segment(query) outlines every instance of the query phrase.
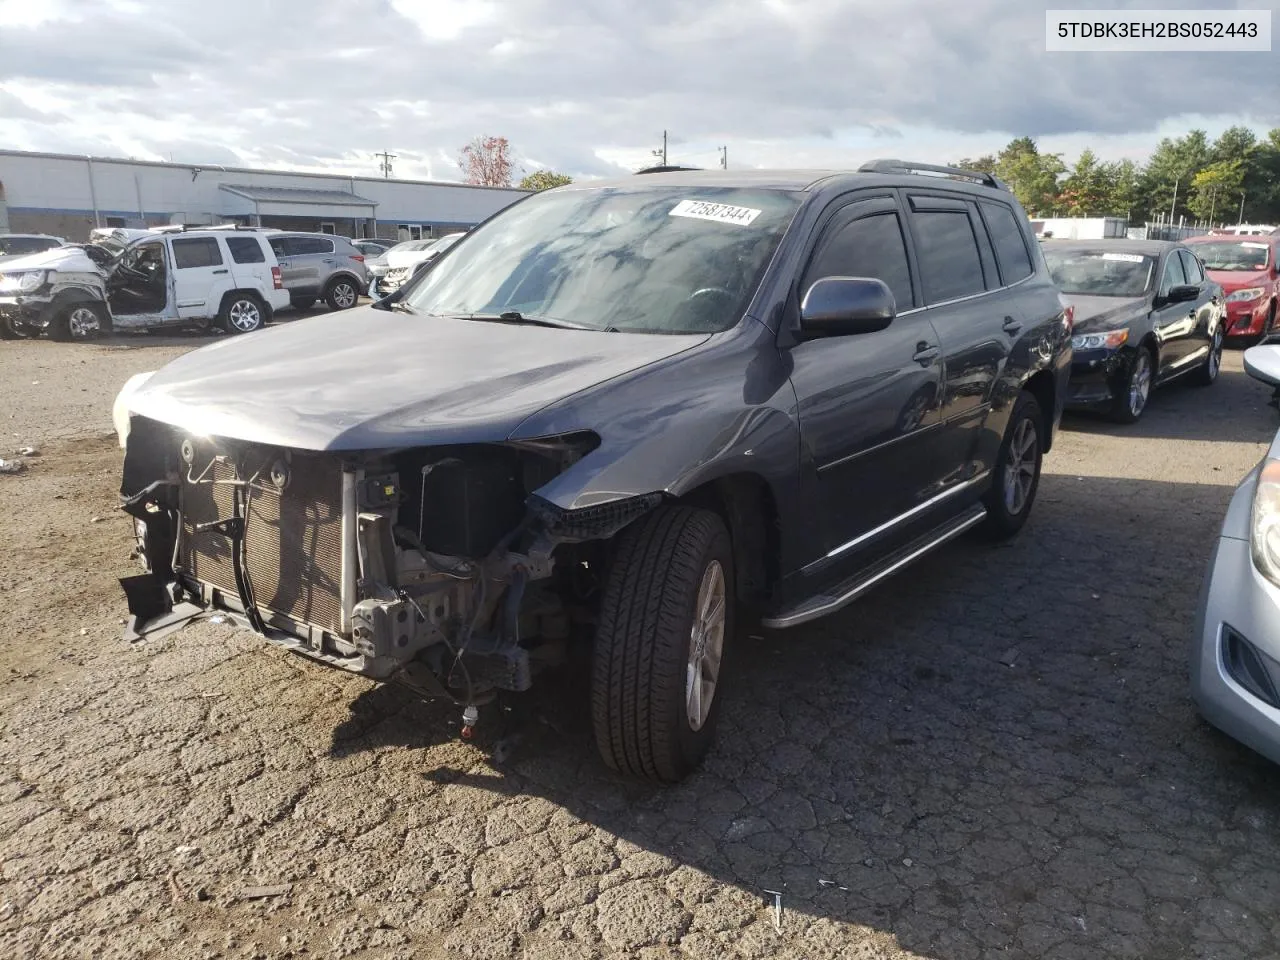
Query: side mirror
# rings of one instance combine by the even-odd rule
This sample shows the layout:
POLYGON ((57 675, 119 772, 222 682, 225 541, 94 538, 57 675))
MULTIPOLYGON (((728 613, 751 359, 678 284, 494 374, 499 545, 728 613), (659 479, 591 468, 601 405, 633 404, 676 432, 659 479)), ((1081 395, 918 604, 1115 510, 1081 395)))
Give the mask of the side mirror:
POLYGON ((1185 302, 1197 299, 1200 294, 1200 286, 1189 284, 1177 285, 1171 288, 1166 297, 1166 303, 1174 303, 1185 302))
POLYGON ((1272 387, 1280 387, 1280 345, 1270 344, 1261 344, 1246 349, 1243 355, 1243 364, 1246 372, 1252 377, 1272 387))
POLYGON ((836 336, 874 332, 886 328, 896 315, 896 306, 893 294, 884 282, 872 278, 829 277, 816 280, 805 293, 800 306, 800 318, 802 334, 808 337, 836 336))

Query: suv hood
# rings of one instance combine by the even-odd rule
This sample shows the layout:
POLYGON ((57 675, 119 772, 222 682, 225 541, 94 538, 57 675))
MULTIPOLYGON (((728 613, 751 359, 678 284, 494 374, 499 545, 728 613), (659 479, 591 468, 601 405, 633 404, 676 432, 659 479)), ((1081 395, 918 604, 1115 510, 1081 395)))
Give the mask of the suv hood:
POLYGON ((1145 316, 1150 309, 1148 297, 1117 297, 1079 296, 1063 294, 1064 298, 1075 307, 1072 333, 1081 334, 1102 332, 1126 326, 1136 318, 1145 316))
POLYGON ((553 329, 530 325, 423 317, 364 307, 288 324, 218 342, 179 358, 153 374, 127 396, 127 410, 200 435, 223 437, 305 450, 368 450, 443 443, 505 441, 522 421, 544 407, 584 389, 690 349, 706 340, 708 335, 627 334, 553 329))
POLYGON ((411 266, 421 263, 434 257, 435 253, 432 249, 412 251, 396 251, 388 252, 385 256, 385 263, 391 268, 411 266))
POLYGON ((36 253, 0 258, 0 272, 14 272, 43 269, 82 272, 102 272, 82 249, 72 246, 63 246, 36 253))

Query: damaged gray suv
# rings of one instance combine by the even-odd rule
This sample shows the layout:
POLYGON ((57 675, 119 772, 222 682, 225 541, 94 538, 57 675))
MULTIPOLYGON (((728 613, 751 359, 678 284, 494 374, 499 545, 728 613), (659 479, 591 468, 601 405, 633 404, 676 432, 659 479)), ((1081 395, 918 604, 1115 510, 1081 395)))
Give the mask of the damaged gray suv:
POLYGON ((743 615, 786 629, 836 611, 921 556, 973 527, 1006 538, 1026 522, 1062 407, 1070 361, 1070 322, 1017 200, 989 174, 881 160, 852 173, 671 171, 551 190, 525 198, 475 229, 404 287, 375 305, 206 347, 127 383, 114 411, 125 454, 122 489, 146 571, 125 581, 131 638, 162 635, 216 608, 282 646, 324 663, 458 703, 468 735, 481 705, 501 691, 523 691, 575 641, 592 644, 591 700, 597 744, 606 762, 622 772, 668 782, 685 777, 708 751, 724 695, 719 682, 743 615))

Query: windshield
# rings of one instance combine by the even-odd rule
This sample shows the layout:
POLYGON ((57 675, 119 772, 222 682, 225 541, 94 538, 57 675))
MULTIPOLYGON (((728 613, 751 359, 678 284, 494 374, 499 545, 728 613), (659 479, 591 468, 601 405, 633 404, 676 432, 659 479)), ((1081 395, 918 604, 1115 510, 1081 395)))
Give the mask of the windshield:
POLYGON ((624 188, 585 188, 536 195, 519 203, 469 234, 467 242, 438 263, 404 299, 418 313, 457 316, 515 313, 586 328, 653 333, 693 333, 725 330, 740 320, 800 200, 794 194, 773 190, 703 187, 640 186, 624 188))
POLYGON ((430 239, 424 240, 413 240, 401 242, 390 248, 390 251, 408 252, 425 250, 437 241, 430 239))
POLYGON ((1069 295, 1127 297, 1141 297, 1150 288, 1157 258, 1139 254, 1093 250, 1078 250, 1066 251, 1043 249, 1044 258, 1055 283, 1062 292, 1069 295))
POLYGON ((49 238, 29 237, 6 237, 0 236, 0 256, 20 255, 41 252, 59 245, 57 241, 49 238))
POLYGON ((1190 247, 1208 270, 1257 272, 1267 268, 1269 248, 1266 244, 1243 241, 1222 241, 1216 242, 1196 243, 1190 247))

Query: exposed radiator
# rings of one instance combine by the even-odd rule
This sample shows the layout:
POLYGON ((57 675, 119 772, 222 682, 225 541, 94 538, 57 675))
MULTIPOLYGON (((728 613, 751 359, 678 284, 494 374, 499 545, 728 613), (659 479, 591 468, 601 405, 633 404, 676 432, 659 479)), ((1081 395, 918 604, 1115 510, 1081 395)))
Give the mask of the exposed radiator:
MULTIPOLYGON (((253 489, 246 518, 244 552, 257 606, 336 633, 341 630, 341 464, 334 458, 293 453, 289 483, 283 493, 253 489)), ((233 516, 233 486, 225 483, 189 483, 184 479, 182 490, 183 529, 179 552, 180 568, 192 578, 237 596, 229 537, 216 531, 195 532, 196 525, 233 516)), ((224 481, 235 478, 231 463, 216 462, 205 480, 224 481)), ((208 451, 198 450, 193 475, 197 478, 209 460, 208 451)))

